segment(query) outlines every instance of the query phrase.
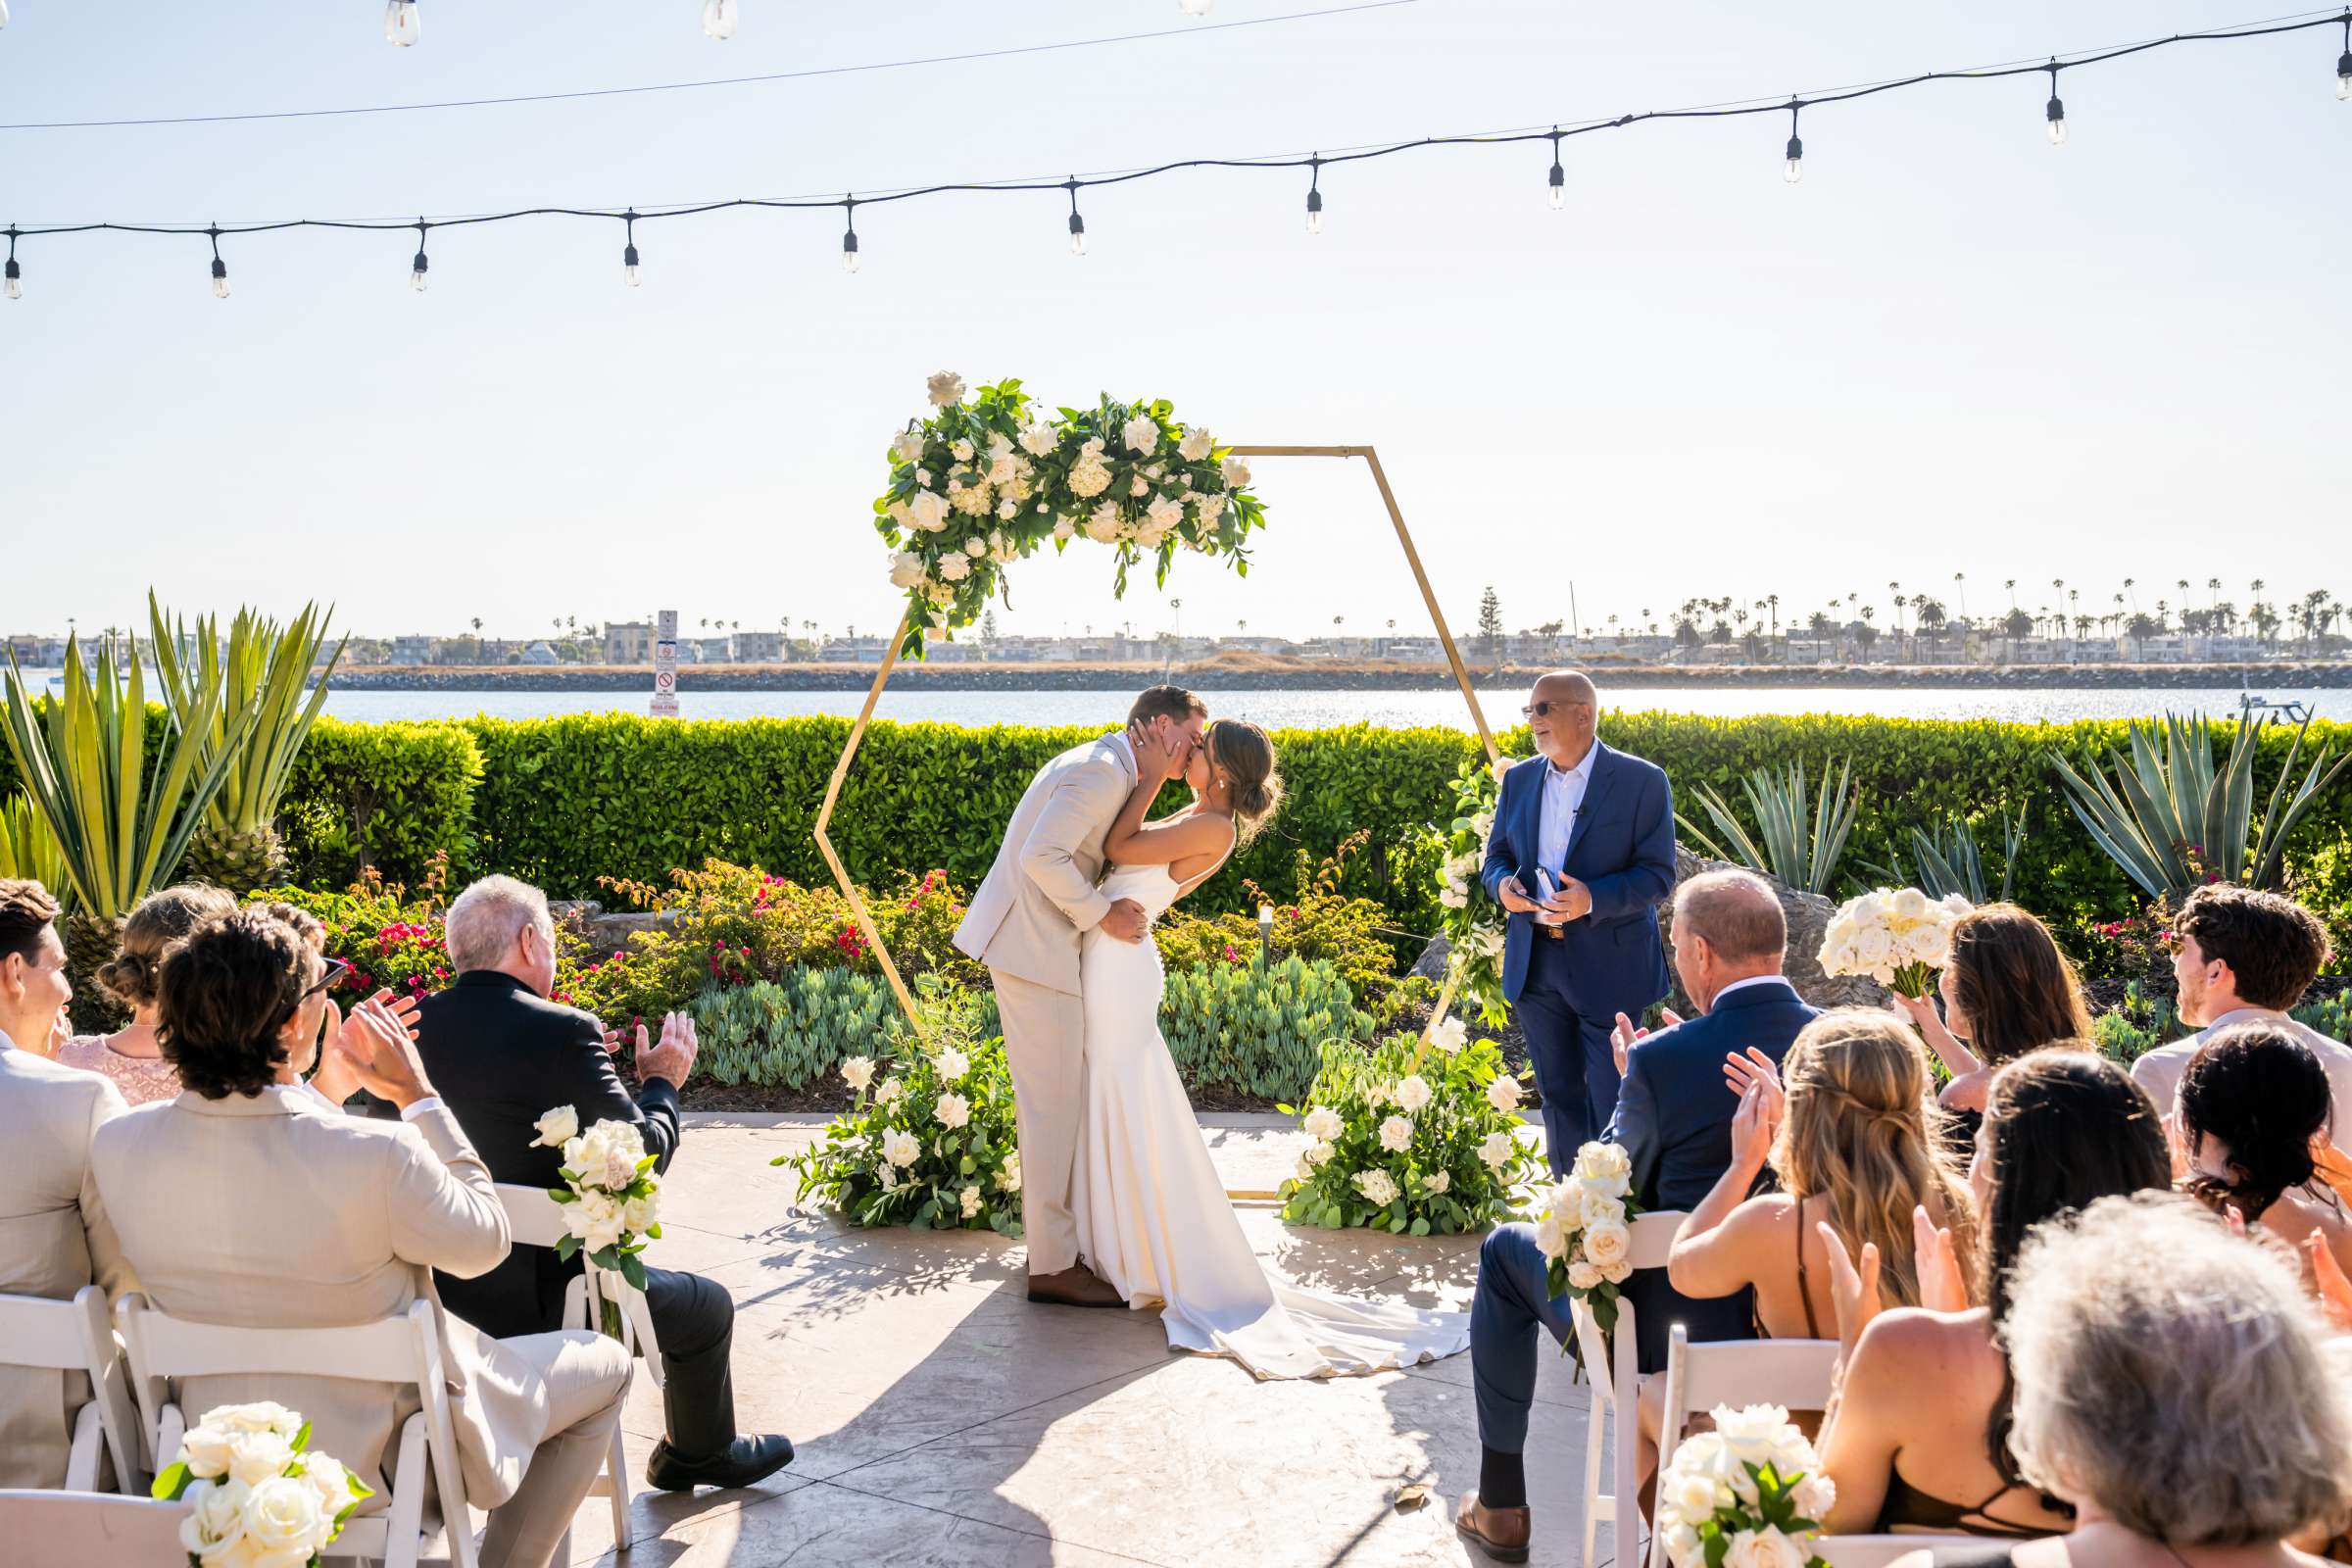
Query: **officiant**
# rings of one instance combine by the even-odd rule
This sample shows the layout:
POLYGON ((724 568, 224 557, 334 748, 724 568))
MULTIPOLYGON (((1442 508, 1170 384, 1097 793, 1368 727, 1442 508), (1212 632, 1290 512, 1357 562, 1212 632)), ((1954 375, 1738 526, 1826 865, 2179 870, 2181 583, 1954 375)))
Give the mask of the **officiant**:
POLYGON ((1620 1085, 1609 1035, 1617 1012, 1636 1019, 1669 993, 1669 980, 1655 909, 1676 881, 1674 818, 1667 776, 1656 764, 1603 745, 1597 735, 1597 689, 1582 671, 1559 671, 1539 678, 1524 709, 1538 756, 1505 772, 1483 870, 1484 884, 1509 913, 1502 970, 1503 990, 1524 1031, 1542 1103, 1549 1163, 1556 1178, 1612 1118, 1620 1085))

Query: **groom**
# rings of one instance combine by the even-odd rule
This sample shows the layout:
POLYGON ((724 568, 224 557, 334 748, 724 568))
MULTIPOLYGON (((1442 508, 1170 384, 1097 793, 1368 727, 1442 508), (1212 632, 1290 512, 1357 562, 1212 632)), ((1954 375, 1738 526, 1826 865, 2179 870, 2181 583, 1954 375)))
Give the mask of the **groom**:
POLYGON ((1140 694, 1130 710, 1127 730, 1077 747, 1050 760, 1035 776, 1015 809, 993 866, 972 900, 954 944, 991 969, 1015 1095, 1025 1230, 1029 1251, 1029 1300, 1083 1306, 1124 1306, 1116 1291, 1079 1260, 1071 1188, 1082 1104, 1084 1015, 1080 992, 1081 934, 1098 926, 1118 941, 1148 940, 1146 911, 1132 900, 1107 900, 1096 887, 1103 868, 1105 837, 1139 779, 1131 734, 1148 733, 1167 746, 1167 778, 1182 777, 1207 715, 1200 699, 1179 688, 1158 685, 1140 694))

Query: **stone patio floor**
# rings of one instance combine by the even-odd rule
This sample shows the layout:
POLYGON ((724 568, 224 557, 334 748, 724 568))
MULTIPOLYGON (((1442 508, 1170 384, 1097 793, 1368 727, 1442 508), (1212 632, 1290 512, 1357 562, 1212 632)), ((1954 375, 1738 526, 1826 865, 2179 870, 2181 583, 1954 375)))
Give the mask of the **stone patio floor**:
MULTIPOLYGON (((742 1426, 790 1434, 799 1451, 794 1465, 758 1489, 682 1496, 644 1490, 635 1501, 636 1545, 613 1554, 607 1506, 595 1498, 578 1515, 573 1561, 644 1568, 844 1564, 1004 1565, 1370 1565, 1485 1563, 1450 1529, 1453 1500, 1477 1480, 1478 1450, 1468 1354, 1400 1372, 1321 1383, 1258 1383, 1231 1362, 1169 1351, 1154 1312, 1086 1311, 1026 1303, 1023 1248, 987 1233, 859 1232, 819 1209, 796 1209, 794 1174, 767 1161, 813 1139, 819 1119, 697 1115, 665 1183, 663 1238, 648 1253, 660 1265, 702 1272, 729 1286, 738 1306, 733 1378, 742 1426), (1416 1511, 1392 1505, 1398 1487, 1431 1482, 1435 1495, 1416 1511)), ((1466 1309, 1476 1274, 1477 1238, 1401 1239, 1287 1228, 1269 1206, 1243 1206, 1240 1215, 1261 1260, 1301 1286, 1466 1309)), ((1529 1449, 1538 1564, 1575 1564, 1588 1395, 1564 1359, 1545 1351, 1529 1449)), ((1279 1117, 1204 1116, 1202 1131, 1230 1190, 1270 1189, 1287 1173, 1302 1142, 1279 1117)), ((662 1422, 659 1394, 640 1374, 623 1416, 636 1484, 662 1422)))

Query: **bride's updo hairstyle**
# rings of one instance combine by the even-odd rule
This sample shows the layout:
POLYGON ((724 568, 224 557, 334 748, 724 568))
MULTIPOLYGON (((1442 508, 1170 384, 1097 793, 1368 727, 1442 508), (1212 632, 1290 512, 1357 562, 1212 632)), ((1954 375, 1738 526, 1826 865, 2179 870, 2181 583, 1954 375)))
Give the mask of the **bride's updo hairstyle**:
POLYGON ((1277 768, 1274 748, 1264 729, 1251 721, 1218 720, 1210 726, 1205 740, 1210 768, 1230 783, 1232 807, 1242 839, 1252 837, 1278 809, 1284 786, 1277 768))

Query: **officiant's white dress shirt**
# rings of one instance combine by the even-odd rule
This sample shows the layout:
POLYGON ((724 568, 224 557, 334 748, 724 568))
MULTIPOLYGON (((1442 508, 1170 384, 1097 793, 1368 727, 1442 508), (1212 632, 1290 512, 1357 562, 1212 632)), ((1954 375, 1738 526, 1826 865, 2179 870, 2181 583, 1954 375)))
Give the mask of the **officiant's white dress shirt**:
POLYGON ((1556 874, 1562 872, 1574 823, 1587 791, 1598 746, 1595 741, 1574 768, 1562 769, 1546 758, 1541 797, 1538 847, 1538 862, 1556 874))

